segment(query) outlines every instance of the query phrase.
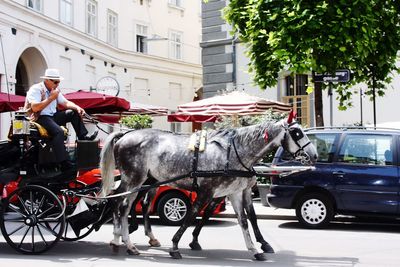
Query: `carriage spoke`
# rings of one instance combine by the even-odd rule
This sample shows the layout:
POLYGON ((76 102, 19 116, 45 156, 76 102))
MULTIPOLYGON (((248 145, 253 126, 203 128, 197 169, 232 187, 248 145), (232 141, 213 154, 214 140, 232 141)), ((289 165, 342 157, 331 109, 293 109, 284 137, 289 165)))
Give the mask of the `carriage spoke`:
POLYGON ((18 194, 18 199, 21 205, 25 211, 27 215, 28 214, 29 215, 30 214, 25 204, 19 195, 18 194))
POLYGON ((43 195, 41 200, 35 213, 35 215, 37 215, 39 211, 40 211, 42 206, 44 202, 45 196, 43 195))
MULTIPOLYGON (((41 213, 36 216, 39 218, 40 218, 44 216, 44 214, 45 214, 51 210, 51 209, 55 208, 55 205, 51 204, 53 205, 50 205, 50 207, 41 213)), ((52 213, 51 215, 53 215, 52 213)))
POLYGON ((57 233, 54 229, 56 228, 51 228, 50 225, 48 226, 43 225, 41 222, 38 222, 38 226, 42 227, 43 229, 55 236, 57 236, 57 233))
POLYGON ((39 234, 41 237, 41 238, 45 244, 47 247, 48 245, 48 244, 43 235, 42 231, 41 231, 39 226, 36 226, 39 234))
POLYGON ((6 233, 9 235, 7 236, 10 236, 17 232, 26 226, 27 225, 23 224, 16 229, 10 233, 6 233))
POLYGON ((23 236, 19 245, 18 244, 18 248, 21 248, 23 244, 24 239, 25 241, 26 236, 31 228, 30 225, 27 230, 25 232, 23 236))
POLYGON ((31 235, 32 243, 31 241, 32 246, 32 250, 34 253, 35 249, 35 227, 32 227, 31 235))

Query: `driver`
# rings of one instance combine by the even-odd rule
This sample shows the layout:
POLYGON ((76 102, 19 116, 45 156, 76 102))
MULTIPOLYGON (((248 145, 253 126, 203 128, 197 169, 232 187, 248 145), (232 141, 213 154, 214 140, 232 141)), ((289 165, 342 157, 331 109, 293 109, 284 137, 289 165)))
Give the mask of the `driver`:
POLYGON ((67 170, 73 167, 73 165, 70 161, 64 143, 64 132, 60 126, 65 124, 70 121, 79 140, 94 140, 99 132, 97 131, 89 135, 87 130, 82 120, 82 117, 85 113, 84 109, 65 98, 58 88, 58 86, 63 77, 61 77, 58 69, 46 69, 44 76, 39 77, 45 80, 31 86, 27 93, 25 107, 32 120, 34 120, 45 128, 50 134, 55 156, 55 162, 60 163, 62 171, 67 170), (58 105, 64 106, 65 110, 61 111, 57 110, 58 105))

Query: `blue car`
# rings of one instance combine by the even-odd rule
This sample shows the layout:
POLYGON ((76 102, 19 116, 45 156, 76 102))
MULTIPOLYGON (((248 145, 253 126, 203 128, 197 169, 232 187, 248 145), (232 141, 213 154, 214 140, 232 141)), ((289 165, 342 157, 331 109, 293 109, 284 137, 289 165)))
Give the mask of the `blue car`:
MULTIPOLYGON (((400 217, 399 202, 400 198, 399 165, 400 131, 392 130, 379 130, 360 128, 341 128, 308 129, 306 134, 317 148, 319 155, 315 170, 303 172, 281 177, 277 176, 271 177, 271 190, 267 197, 270 206, 278 208, 295 209, 297 218, 302 225, 308 228, 323 228, 337 215, 400 217)), ((292 157, 279 148, 272 164, 285 165, 293 165, 292 157)))

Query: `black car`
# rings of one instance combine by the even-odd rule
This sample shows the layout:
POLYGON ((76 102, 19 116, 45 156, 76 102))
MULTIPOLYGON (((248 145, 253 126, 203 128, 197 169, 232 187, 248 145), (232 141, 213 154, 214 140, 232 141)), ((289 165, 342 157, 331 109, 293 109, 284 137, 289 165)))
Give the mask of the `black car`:
MULTIPOLYGON (((276 176, 271 177, 271 191, 267 196, 270 206, 278 208, 295 209, 297 217, 301 224, 309 228, 321 228, 327 225, 336 215, 370 216, 400 217, 399 196, 400 191, 399 160, 400 130, 383 130, 360 128, 324 128, 322 129, 310 129, 306 131, 309 138, 317 148, 319 155, 315 170, 297 173, 282 177, 276 176)), ((276 153, 273 164, 293 164, 291 157, 280 148, 276 153)))

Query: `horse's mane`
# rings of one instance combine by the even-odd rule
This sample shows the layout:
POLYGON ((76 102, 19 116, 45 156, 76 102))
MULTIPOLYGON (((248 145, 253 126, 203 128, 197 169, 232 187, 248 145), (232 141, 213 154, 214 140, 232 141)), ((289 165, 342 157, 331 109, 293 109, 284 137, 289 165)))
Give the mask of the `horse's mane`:
POLYGON ((236 140, 241 143, 245 143, 249 140, 258 140, 264 138, 265 131, 267 130, 269 137, 273 138, 278 135, 281 130, 277 125, 276 121, 267 121, 259 124, 248 126, 236 128, 231 128, 216 130, 212 131, 208 133, 208 142, 216 142, 222 145, 227 144, 230 136, 236 140))

